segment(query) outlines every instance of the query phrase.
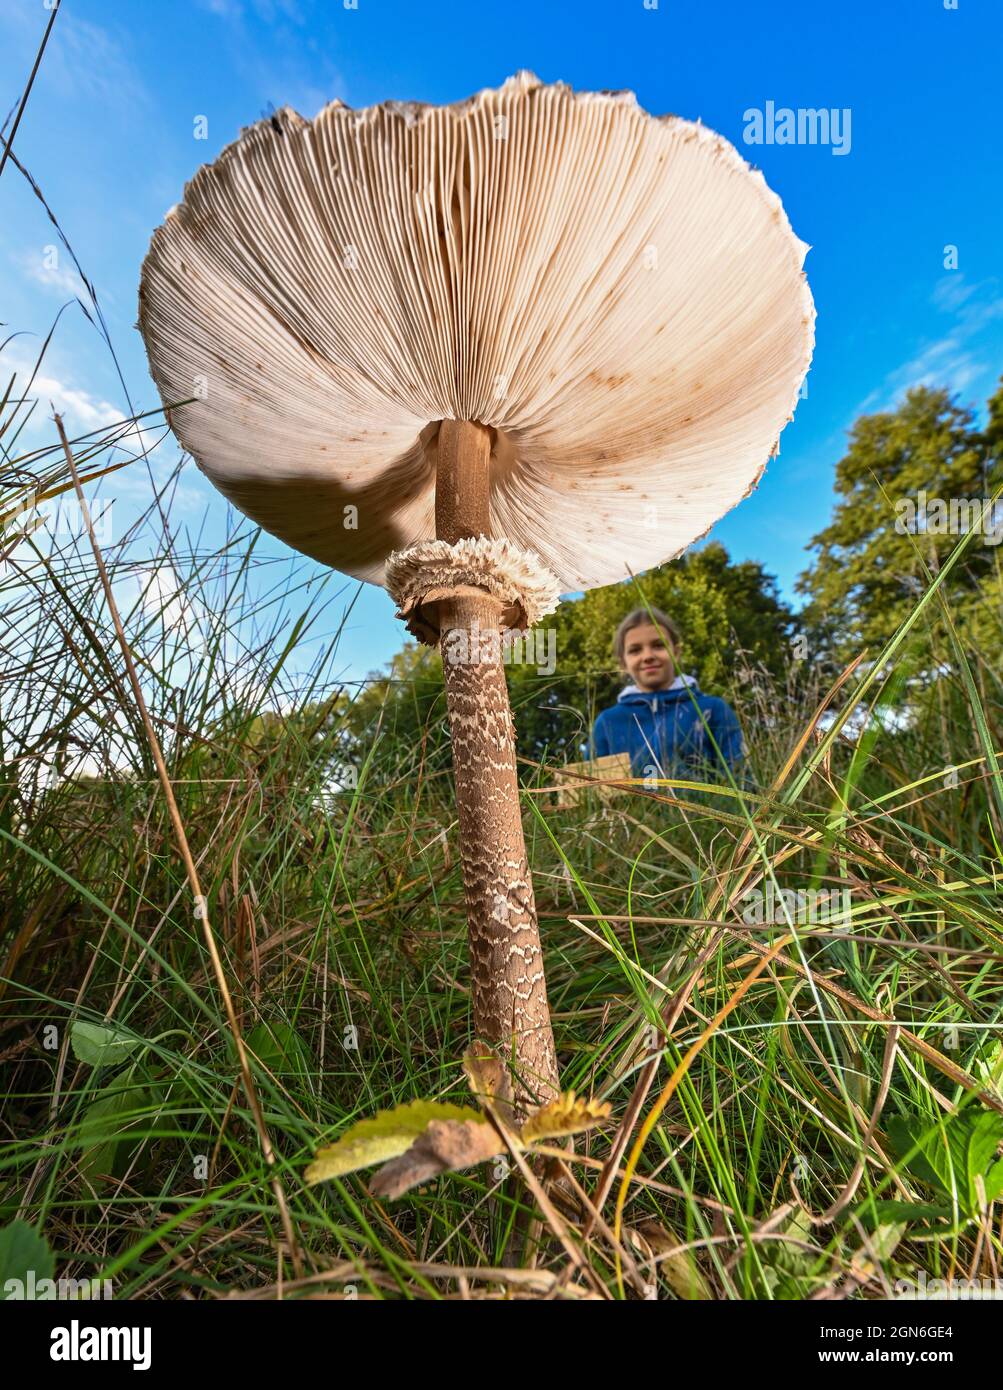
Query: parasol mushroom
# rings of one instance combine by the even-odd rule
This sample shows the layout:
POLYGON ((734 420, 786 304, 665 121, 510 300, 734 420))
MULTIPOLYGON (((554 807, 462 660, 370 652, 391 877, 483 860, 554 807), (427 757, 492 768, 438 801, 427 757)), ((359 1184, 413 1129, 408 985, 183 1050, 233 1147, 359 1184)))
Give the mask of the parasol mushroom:
POLYGON ((301 552, 390 591, 410 632, 442 650, 454 762, 476 1035, 513 1050, 521 1105, 552 1098, 559 1086, 534 898, 521 823, 513 733, 498 634, 525 630, 556 608, 560 594, 621 580, 678 554, 754 488, 793 409, 812 354, 814 309, 802 266, 807 247, 794 235, 779 199, 726 140, 696 122, 644 113, 631 93, 579 93, 523 74, 446 108, 391 102, 356 112, 336 100, 309 122, 287 107, 250 129, 196 174, 153 238, 142 272, 139 324, 163 402, 178 439, 216 486, 251 518, 301 552))

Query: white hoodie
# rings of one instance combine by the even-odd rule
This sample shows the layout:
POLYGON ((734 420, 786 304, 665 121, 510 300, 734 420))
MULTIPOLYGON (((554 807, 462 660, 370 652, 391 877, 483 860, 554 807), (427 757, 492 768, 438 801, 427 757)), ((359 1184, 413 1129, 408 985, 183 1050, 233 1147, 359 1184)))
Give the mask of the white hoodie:
MULTIPOLYGON (((697 686, 696 677, 685 675, 677 675, 671 685, 665 689, 670 690, 684 689, 689 686, 697 686)), ((646 695, 657 693, 650 691, 642 691, 634 684, 629 684, 620 691, 617 697, 618 701, 628 696, 637 694, 646 695)))

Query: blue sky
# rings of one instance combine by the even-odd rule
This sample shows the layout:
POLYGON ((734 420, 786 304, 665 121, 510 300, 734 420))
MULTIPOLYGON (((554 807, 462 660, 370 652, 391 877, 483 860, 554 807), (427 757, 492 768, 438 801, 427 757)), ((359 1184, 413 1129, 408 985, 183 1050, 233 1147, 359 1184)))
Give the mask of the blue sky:
MULTIPOLYGON (((999 57, 1003 44, 1002 0, 909 0, 755 0, 579 0, 575 3, 483 0, 356 0, 193 0, 65 0, 13 148, 42 187, 98 294, 135 409, 159 406, 135 323, 139 268, 152 233, 194 172, 271 106, 291 105, 308 117, 335 96, 356 107, 390 99, 452 102, 524 68, 582 89, 632 89, 645 109, 701 119, 733 142, 782 197, 796 234, 813 246, 805 264, 817 308, 817 342, 807 393, 757 491, 711 532, 738 558, 756 558, 777 575, 788 598, 808 541, 831 514, 833 469, 857 414, 891 405, 911 383, 945 384, 979 412, 1003 370, 1003 189, 998 152, 1003 144, 999 57), (746 111, 780 107, 849 111, 842 154, 831 144, 748 144, 746 111), (208 118, 208 139, 193 138, 197 116, 208 118), (945 269, 946 246, 957 247, 957 269, 945 269)), ((22 367, 78 286, 64 253, 52 264, 53 229, 21 175, 9 163, 0 182, 1 319, 18 337, 4 356, 10 367, 22 367)), ((63 314, 45 365, 43 388, 78 433, 127 414, 126 397, 106 348, 75 304, 63 314)), ((398 650, 403 634, 383 591, 365 586, 340 647, 347 675, 360 677, 398 650)), ((0 15, 0 99, 5 115, 19 97, 48 15, 41 0, 5 0, 0 15)), ((176 502, 177 517, 196 528, 209 508, 211 536, 222 521, 225 502, 191 466, 176 502)), ((137 465, 105 485, 125 515, 149 494, 148 475, 137 465)), ((178 454, 159 450, 159 472, 178 454)), ((40 418, 33 441, 49 428, 40 418)))

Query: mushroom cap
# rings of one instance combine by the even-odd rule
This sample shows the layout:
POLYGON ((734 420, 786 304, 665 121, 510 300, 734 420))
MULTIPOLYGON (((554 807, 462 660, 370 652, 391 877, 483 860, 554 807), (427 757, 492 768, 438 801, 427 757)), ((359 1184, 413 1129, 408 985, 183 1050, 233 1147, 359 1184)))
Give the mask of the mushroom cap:
POLYGON ((778 197, 727 141, 698 122, 644 113, 631 92, 581 93, 522 74, 446 108, 392 102, 356 111, 335 100, 310 122, 287 107, 249 129, 195 176, 155 234, 142 268, 139 319, 154 379, 180 442, 216 486, 251 518, 301 552, 361 579, 382 585, 389 553, 434 537, 435 439, 442 418, 467 419, 492 427, 490 532, 542 557, 566 592, 611 583, 678 555, 755 486, 795 405, 814 347, 814 307, 802 266, 808 247, 795 236, 778 197))

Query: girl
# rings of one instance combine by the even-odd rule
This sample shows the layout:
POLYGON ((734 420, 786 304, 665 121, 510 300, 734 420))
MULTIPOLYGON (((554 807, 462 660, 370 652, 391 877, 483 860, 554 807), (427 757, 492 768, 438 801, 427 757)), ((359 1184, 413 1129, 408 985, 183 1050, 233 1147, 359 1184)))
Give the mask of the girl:
POLYGON ((632 775, 637 777, 713 771, 717 775, 725 775, 722 760, 735 772, 743 755, 742 732, 735 712, 725 700, 702 693, 693 677, 676 674, 682 639, 678 626, 658 608, 632 610, 620 623, 614 640, 619 667, 632 681, 620 693, 616 705, 600 712, 592 730, 592 757, 624 752, 630 753, 632 775))

